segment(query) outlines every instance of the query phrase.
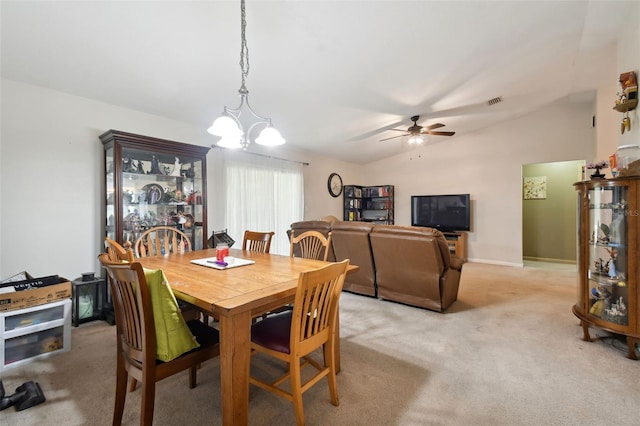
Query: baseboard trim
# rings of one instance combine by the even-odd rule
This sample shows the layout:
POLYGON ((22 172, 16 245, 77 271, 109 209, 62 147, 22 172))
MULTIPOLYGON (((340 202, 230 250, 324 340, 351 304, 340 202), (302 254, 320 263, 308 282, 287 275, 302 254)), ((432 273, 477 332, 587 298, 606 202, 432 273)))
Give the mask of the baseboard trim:
POLYGON ((534 257, 528 256, 523 256, 523 260, 544 262, 555 263, 570 264, 574 265, 577 263, 576 260, 563 259, 549 258, 534 257))
POLYGON ((482 259, 470 258, 466 260, 468 262, 486 264, 502 266, 517 267, 523 268, 524 266, 524 262, 518 263, 511 262, 497 261, 496 260, 482 259))

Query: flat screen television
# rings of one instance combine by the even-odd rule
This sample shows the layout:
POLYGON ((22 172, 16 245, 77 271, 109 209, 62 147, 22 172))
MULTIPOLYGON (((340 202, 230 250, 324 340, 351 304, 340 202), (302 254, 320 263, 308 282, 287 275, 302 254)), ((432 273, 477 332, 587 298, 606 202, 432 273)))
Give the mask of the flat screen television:
POLYGON ((411 196, 411 224, 414 226, 419 226, 435 228, 443 232, 470 231, 470 194, 455 194, 451 195, 433 195, 411 196))

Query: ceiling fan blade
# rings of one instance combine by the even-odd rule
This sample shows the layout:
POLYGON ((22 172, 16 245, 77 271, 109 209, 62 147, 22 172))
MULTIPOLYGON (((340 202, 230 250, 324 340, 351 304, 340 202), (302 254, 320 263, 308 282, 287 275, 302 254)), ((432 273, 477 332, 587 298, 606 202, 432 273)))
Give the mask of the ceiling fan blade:
MULTIPOLYGON (((398 121, 396 122, 365 133, 360 135, 355 136, 348 139, 348 141, 357 141, 369 138, 383 132, 387 130, 398 130, 400 129, 392 129, 406 123, 403 121, 398 121)), ((407 130, 400 130, 405 132, 407 130)))
POLYGON ((428 131, 423 133, 431 135, 448 136, 451 136, 455 134, 455 132, 451 132, 435 131, 428 131))
POLYGON ((410 134, 403 134, 405 135, 401 135, 388 138, 382 139, 379 141, 384 141, 397 138, 407 136, 410 134))
POLYGON ((438 128, 444 127, 445 125, 441 123, 437 123, 430 125, 426 127, 425 126, 425 130, 432 130, 438 128))
POLYGON ((392 131, 396 131, 405 132, 406 134, 407 130, 405 129, 386 129, 392 131))

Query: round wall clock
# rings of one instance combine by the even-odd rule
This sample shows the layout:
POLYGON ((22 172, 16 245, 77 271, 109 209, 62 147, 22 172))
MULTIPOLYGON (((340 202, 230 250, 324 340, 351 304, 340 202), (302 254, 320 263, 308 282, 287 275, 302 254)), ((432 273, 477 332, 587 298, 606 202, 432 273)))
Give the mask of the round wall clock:
POLYGON ((340 175, 336 173, 330 173, 328 180, 328 191, 332 197, 338 197, 342 193, 343 187, 343 183, 342 179, 340 175))

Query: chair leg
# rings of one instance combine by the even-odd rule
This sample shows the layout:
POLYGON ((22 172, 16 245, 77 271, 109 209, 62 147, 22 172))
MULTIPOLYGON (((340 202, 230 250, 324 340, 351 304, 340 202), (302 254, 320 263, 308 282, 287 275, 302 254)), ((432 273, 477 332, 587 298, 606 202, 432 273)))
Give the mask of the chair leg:
POLYGON ((339 406, 339 399, 337 390, 336 369, 336 361, 334 340, 332 336, 325 345, 324 350, 325 362, 325 366, 329 366, 329 372, 327 376, 330 394, 331 402, 334 406, 339 406))
POLYGON ((122 354, 118 354, 116 378, 116 391, 113 420, 113 426, 120 426, 122 421, 123 414, 127 391, 127 381, 128 373, 127 373, 123 363, 124 362, 121 358, 122 354))
POLYGON ((142 426, 151 426, 153 423, 154 406, 155 398, 155 377, 151 380, 147 380, 147 384, 143 383, 142 388, 142 402, 140 424, 142 426))
POLYGON ((305 424, 301 384, 301 373, 300 360, 295 358, 290 364, 290 372, 291 394, 294 407, 297 425, 301 426, 305 424))
POLYGON ((197 383, 197 367, 198 369, 200 365, 189 368, 189 388, 192 389, 196 387, 197 383))

